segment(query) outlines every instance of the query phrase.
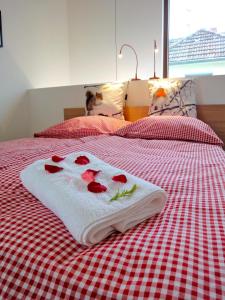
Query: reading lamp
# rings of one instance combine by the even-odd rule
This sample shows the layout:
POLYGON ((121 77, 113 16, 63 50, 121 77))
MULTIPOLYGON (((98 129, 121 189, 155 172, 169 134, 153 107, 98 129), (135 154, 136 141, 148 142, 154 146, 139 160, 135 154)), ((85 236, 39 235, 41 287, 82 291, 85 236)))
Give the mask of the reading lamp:
POLYGON ((120 49, 118 56, 120 59, 123 57, 122 52, 123 48, 126 47, 127 47, 133 50, 134 53, 136 58, 136 66, 135 77, 131 79, 132 81, 135 80, 141 80, 137 77, 138 63, 138 58, 137 54, 135 50, 131 45, 127 44, 123 44, 120 49))
POLYGON ((154 76, 149 79, 158 79, 160 78, 156 76, 156 72, 155 68, 156 62, 156 52, 157 54, 159 50, 158 49, 156 42, 156 40, 154 40, 154 50, 153 48, 154 52, 153 50, 154 54, 154 76))

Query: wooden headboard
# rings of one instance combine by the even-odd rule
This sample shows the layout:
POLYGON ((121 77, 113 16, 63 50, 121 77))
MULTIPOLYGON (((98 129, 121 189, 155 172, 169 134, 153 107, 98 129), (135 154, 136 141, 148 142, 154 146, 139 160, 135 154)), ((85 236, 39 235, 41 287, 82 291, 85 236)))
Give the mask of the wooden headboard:
MULTIPOLYGON (((225 144, 225 105, 197 105, 197 112, 198 118, 209 125, 217 134, 223 141, 225 144)), ((129 121, 135 121, 139 119, 147 116, 148 114, 149 107, 147 106, 126 106, 124 111, 125 119, 129 121)), ((64 111, 64 120, 67 120, 76 117, 85 115, 85 109, 83 108, 65 108, 64 111)))

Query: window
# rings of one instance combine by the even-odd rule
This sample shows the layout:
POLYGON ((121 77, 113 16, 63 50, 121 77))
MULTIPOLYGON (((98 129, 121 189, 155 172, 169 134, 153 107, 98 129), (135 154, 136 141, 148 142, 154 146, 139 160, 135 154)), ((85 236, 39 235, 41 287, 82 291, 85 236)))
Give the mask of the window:
MULTIPOLYGON (((168 30, 164 30, 164 35, 166 31, 168 35, 168 76, 173 77, 204 76, 211 74, 214 75, 220 75, 225 74, 225 19, 224 15, 225 9, 225 0, 170 0, 167 8, 169 15, 165 18, 165 22, 169 23, 168 30)), ((168 4, 168 0, 164 1, 168 4)))

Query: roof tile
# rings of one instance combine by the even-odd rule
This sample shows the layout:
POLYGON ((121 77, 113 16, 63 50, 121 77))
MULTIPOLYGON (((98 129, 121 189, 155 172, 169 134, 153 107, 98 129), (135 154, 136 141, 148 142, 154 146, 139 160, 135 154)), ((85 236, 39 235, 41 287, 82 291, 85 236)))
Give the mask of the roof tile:
POLYGON ((216 59, 225 60, 225 35, 202 29, 189 36, 183 39, 182 38, 176 39, 170 39, 169 58, 169 64, 178 64, 192 62, 196 62, 208 60, 214 60, 216 59))

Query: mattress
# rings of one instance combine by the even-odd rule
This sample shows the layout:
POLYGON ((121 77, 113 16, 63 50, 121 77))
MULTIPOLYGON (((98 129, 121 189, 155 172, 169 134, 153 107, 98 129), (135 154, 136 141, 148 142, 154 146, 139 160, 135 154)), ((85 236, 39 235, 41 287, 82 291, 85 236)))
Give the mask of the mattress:
POLYGON ((225 156, 221 146, 185 141, 165 140, 129 139, 117 136, 101 135, 77 139, 22 139, 0 144, 0 299, 150 299, 222 299, 225 295, 225 156), (47 158, 53 155, 66 155, 75 151, 86 151, 98 157, 113 166, 123 169, 132 174, 162 187, 168 194, 168 200, 164 209, 160 214, 151 218, 123 234, 116 232, 100 243, 91 247, 82 246, 75 241, 62 222, 24 188, 19 178, 20 171, 26 166, 39 159, 47 158))

